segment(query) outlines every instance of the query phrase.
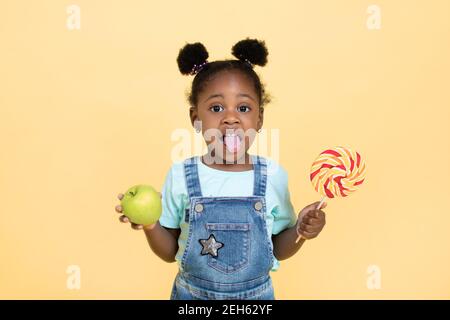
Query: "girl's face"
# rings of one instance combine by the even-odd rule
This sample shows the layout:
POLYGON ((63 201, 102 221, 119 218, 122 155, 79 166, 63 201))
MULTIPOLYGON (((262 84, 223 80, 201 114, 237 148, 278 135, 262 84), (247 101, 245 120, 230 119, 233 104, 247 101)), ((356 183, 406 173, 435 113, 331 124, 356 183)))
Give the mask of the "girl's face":
POLYGON ((252 81, 240 72, 234 71, 222 71, 209 81, 205 88, 201 91, 198 97, 198 103, 196 107, 190 109, 190 115, 192 124, 197 126, 201 125, 202 133, 208 147, 209 155, 213 157, 215 163, 244 163, 247 152, 254 140, 257 131, 262 127, 263 121, 263 110, 259 106, 259 102, 252 81), (199 123, 195 124, 196 121, 200 121, 199 123))

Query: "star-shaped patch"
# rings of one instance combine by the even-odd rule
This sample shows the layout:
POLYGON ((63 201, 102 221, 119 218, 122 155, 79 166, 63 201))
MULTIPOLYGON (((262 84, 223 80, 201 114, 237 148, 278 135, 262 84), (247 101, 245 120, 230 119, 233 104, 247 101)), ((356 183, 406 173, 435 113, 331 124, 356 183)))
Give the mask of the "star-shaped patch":
POLYGON ((210 254, 211 256, 216 257, 218 256, 218 250, 224 246, 224 244, 216 240, 213 234, 210 234, 209 238, 207 239, 199 239, 200 244, 202 245, 202 249, 201 254, 204 255, 210 254))

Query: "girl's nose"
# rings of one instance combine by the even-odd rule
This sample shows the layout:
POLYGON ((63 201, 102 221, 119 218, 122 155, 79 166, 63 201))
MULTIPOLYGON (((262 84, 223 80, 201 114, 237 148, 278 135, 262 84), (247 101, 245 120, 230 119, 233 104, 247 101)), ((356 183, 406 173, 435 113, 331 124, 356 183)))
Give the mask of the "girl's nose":
POLYGON ((239 119, 237 115, 234 111, 227 111, 224 116, 223 121, 223 123, 230 125, 232 124, 239 123, 239 119))
POLYGON ((228 118, 224 120, 224 123, 228 125, 232 125, 240 122, 239 121, 237 118, 228 118))

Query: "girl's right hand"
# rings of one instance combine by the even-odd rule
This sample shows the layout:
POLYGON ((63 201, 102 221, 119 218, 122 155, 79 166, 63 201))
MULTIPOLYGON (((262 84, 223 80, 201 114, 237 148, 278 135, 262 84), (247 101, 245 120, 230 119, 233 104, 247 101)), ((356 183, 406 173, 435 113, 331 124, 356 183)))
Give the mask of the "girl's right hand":
MULTIPOLYGON (((124 215, 122 213, 123 209, 121 205, 117 205, 115 208, 116 212, 117 212, 122 215, 119 217, 119 219, 122 223, 126 223, 130 222, 131 223, 131 227, 135 230, 141 230, 144 228, 144 225, 140 224, 137 224, 133 223, 124 215)), ((146 228, 151 229, 157 224, 154 224, 146 226, 145 227, 146 228)), ((124 195, 120 193, 118 195, 118 199, 121 201, 124 195)))

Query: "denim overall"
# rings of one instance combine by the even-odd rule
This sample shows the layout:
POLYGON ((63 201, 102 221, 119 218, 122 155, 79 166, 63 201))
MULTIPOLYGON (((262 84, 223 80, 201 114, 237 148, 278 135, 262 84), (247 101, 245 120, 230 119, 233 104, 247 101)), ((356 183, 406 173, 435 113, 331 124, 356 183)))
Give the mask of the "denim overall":
POLYGON ((185 251, 181 259, 181 267, 174 282, 171 295, 171 300, 212 299, 256 299, 271 300, 275 299, 271 279, 269 273, 273 264, 273 245, 267 231, 265 219, 266 207, 265 196, 267 177, 267 166, 264 158, 251 154, 253 160, 254 180, 253 196, 245 197, 203 197, 198 176, 197 157, 188 158, 184 162, 185 176, 190 202, 190 206, 186 213, 185 219, 189 222, 189 227, 185 251))

